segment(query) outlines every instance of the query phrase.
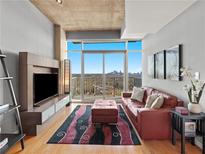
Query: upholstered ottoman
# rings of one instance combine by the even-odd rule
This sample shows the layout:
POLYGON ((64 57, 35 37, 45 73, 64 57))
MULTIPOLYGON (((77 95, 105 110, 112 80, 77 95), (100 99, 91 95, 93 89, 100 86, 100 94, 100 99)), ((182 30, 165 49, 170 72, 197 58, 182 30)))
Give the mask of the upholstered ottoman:
POLYGON ((97 101, 96 99, 92 107, 91 112, 92 119, 92 123, 117 123, 118 119, 118 110, 117 105, 115 101, 116 100, 106 100, 98 99, 97 101))

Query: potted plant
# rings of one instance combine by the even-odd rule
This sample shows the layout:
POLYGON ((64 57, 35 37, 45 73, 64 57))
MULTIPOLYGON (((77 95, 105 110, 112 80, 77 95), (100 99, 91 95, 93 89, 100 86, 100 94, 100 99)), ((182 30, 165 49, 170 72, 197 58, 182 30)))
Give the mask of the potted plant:
POLYGON ((203 92, 204 86, 205 88, 205 83, 202 81, 198 79, 196 79, 194 75, 189 68, 182 68, 180 69, 182 73, 181 76, 186 77, 190 80, 190 84, 188 84, 184 85, 183 89, 184 89, 188 96, 189 100, 188 106, 188 110, 193 113, 200 113, 201 111, 201 107, 199 103, 203 92))

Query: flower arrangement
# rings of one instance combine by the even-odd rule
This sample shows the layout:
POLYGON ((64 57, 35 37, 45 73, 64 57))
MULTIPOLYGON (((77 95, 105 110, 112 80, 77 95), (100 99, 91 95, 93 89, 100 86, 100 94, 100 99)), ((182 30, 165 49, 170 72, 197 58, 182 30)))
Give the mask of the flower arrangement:
POLYGON ((189 68, 181 68, 180 71, 182 72, 181 76, 186 77, 189 79, 191 84, 184 85, 183 89, 187 92, 189 99, 190 103, 195 104, 199 104, 200 99, 202 95, 203 90, 205 86, 205 83, 198 79, 196 79, 194 75, 189 68))

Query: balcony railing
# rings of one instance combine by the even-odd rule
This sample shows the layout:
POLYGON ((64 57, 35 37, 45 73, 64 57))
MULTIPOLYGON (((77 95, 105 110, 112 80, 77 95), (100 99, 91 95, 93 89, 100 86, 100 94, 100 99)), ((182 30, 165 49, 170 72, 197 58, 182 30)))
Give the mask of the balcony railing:
MULTIPOLYGON (((103 93, 105 96, 105 98, 111 98, 120 97, 123 90, 123 75, 116 75, 118 76, 110 75, 106 75, 106 81, 105 88, 103 88, 103 79, 102 75, 84 75, 84 81, 83 79, 84 89, 84 97, 85 99, 96 98, 103 98, 103 93)), ((81 77, 80 75, 74 76, 74 74, 72 79, 71 86, 71 90, 72 98, 75 99, 80 99, 81 97, 81 84, 80 86, 81 77)), ((141 87, 141 77, 129 77, 129 82, 128 84, 129 90, 132 90, 133 86, 141 87)))

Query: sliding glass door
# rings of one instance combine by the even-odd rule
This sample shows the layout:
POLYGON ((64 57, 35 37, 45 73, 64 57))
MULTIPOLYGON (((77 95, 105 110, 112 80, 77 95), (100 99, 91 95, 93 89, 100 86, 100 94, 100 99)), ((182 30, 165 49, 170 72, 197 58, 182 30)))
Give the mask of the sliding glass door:
POLYGON ((128 90, 131 91, 132 91, 134 86, 137 87, 141 87, 142 85, 142 65, 141 67, 142 63, 142 53, 140 52, 128 52, 128 69, 127 67, 128 73, 128 90))
POLYGON ((83 77, 84 91, 84 99, 87 100, 91 100, 99 98, 103 98, 103 54, 97 53, 91 54, 93 53, 85 53, 84 56, 84 73, 83 77))
POLYGON ((81 52, 69 52, 69 58, 71 61, 71 69, 72 73, 71 88, 70 86, 71 90, 71 96, 73 100, 80 100, 81 98, 81 52))
POLYGON ((83 99, 86 100, 91 100, 103 98, 106 99, 120 97, 122 90, 123 92, 124 71, 124 53, 122 52, 110 53, 102 52, 88 53, 84 52, 84 70, 82 78, 83 78, 82 83, 83 81, 83 99))
POLYGON ((123 90, 124 66, 124 53, 108 53, 106 54, 105 55, 105 82, 106 80, 105 89, 105 97, 108 98, 113 98, 120 97, 121 93, 123 90))

